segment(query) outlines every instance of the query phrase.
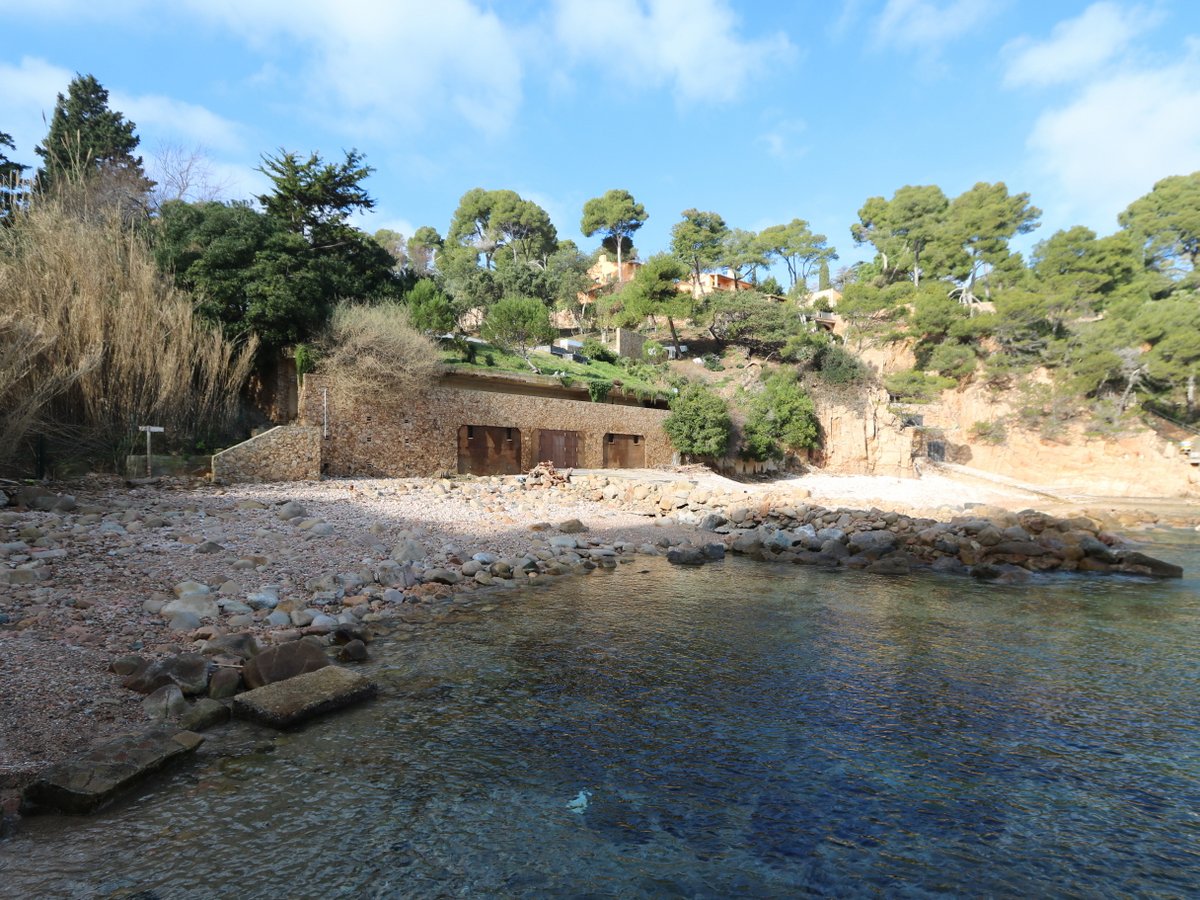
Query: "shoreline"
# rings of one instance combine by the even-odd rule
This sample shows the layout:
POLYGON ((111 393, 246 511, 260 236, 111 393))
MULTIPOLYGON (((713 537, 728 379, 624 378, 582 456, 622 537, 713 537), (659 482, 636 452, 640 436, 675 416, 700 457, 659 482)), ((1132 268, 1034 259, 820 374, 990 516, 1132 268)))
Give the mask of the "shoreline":
POLYGON ((749 486, 694 469, 648 473, 576 473, 566 485, 540 487, 525 478, 377 479, 221 486, 172 480, 129 488, 120 479, 91 477, 24 498, 49 509, 0 508, 0 661, 0 815, 18 813, 21 792, 39 772, 118 734, 151 724, 140 695, 126 688, 109 667, 124 656, 160 659, 198 649, 219 636, 249 631, 266 647, 313 635, 328 643, 338 624, 372 627, 434 619, 461 593, 517 586, 616 565, 621 557, 709 546, 762 558, 813 564, 847 564, 817 560, 816 524, 835 531, 867 570, 900 574, 892 549, 855 544, 854 531, 896 529, 915 548, 906 521, 928 528, 956 515, 982 522, 1031 508, 1026 497, 930 477, 918 481, 832 474, 749 486), (167 617, 163 611, 189 591, 203 596, 217 615, 167 617))

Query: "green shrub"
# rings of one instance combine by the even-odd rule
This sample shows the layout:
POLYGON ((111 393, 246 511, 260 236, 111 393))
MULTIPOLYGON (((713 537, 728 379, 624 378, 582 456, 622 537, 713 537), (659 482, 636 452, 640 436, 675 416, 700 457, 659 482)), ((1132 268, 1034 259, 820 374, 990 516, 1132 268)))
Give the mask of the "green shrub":
POLYGON ((671 402, 671 413, 664 421, 663 426, 676 450, 687 456, 706 458, 720 458, 726 454, 732 430, 732 423, 725 400, 698 383, 689 383, 684 386, 671 402))
POLYGON ((814 448, 819 444, 820 427, 812 400, 804 391, 794 373, 782 371, 772 374, 766 381, 764 390, 753 398, 743 433, 742 454, 748 458, 760 460, 781 458, 785 453, 814 448))
POLYGON ((593 402, 603 402, 607 397, 613 386, 612 382, 605 379, 592 379, 588 381, 587 388, 589 396, 593 402))
POLYGON ((989 421, 983 420, 975 422, 968 431, 971 439, 980 443, 992 445, 1003 445, 1007 439, 1007 429, 1002 419, 989 421))
POLYGON ((837 344, 829 344, 821 351, 816 362, 821 379, 829 385, 842 385, 860 383, 870 379, 870 371, 859 357, 837 344))
POLYGON ((716 372, 719 371, 724 371, 725 368, 721 362, 721 358, 715 354, 709 354, 703 357, 704 366, 707 370, 716 372))
POLYGON ((884 379, 884 385, 888 392, 901 402, 916 403, 930 403, 944 390, 954 387, 956 384, 955 380, 936 375, 930 375, 917 370, 906 370, 891 374, 884 379))
POLYGON ((961 379, 967 376, 975 369, 977 357, 974 350, 970 347, 961 343, 945 342, 936 346, 929 355, 926 367, 943 376, 955 379, 961 379))
POLYGON ((595 338, 590 338, 584 342, 582 349, 582 354, 592 360, 609 363, 616 363, 618 360, 618 355, 612 350, 595 338))

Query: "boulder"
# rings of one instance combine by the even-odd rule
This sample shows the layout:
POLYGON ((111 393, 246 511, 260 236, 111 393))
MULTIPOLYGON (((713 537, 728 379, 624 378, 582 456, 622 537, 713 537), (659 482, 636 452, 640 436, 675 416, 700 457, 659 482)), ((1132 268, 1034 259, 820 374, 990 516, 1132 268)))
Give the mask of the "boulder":
POLYGON ((209 593, 186 593, 168 602, 162 606, 160 613, 163 617, 169 619, 182 613, 189 613, 201 619, 214 619, 220 616, 220 608, 215 598, 209 593))
POLYGON ((189 709, 189 705, 178 685, 172 684, 166 684, 147 696, 143 701, 143 708, 148 716, 152 721, 159 722, 176 719, 189 709))
POLYGON ((147 661, 123 681, 123 686, 138 693, 149 694, 166 685, 173 684, 178 686, 183 694, 192 695, 203 693, 207 689, 210 665, 208 660, 197 653, 186 653, 155 660, 147 661))
POLYGON ((1138 574, 1146 574, 1161 578, 1183 578, 1183 569, 1179 566, 1154 558, 1137 551, 1122 551, 1118 553, 1120 571, 1138 574))
POLYGON ((557 529, 560 533, 567 534, 575 534, 584 532, 588 530, 586 526, 578 519, 570 519, 558 524, 557 529))
POLYGON ((305 640, 291 641, 263 650, 245 665, 242 675, 247 688, 254 689, 310 673, 331 664, 317 637, 305 640))
POLYGON ((281 506, 276 512, 276 516, 284 521, 288 520, 307 517, 308 513, 304 506, 298 502, 294 501, 288 501, 281 506))
POLYGON ((24 806, 27 811, 54 810, 69 813, 88 813, 103 805, 119 792, 179 757, 195 750, 203 741, 203 736, 171 727, 158 727, 137 735, 123 736, 95 747, 84 756, 51 766, 23 793, 24 806))
POLYGON ((870 564, 865 569, 868 573, 882 575, 905 575, 911 573, 911 565, 908 559, 901 555, 895 555, 882 558, 870 564))
POLYGON ((179 726, 193 732, 204 731, 216 725, 227 721, 230 717, 230 712, 227 706, 212 698, 202 698, 179 715, 179 726))
POLYGON ((233 698, 233 709, 236 716, 278 728, 287 728, 314 716, 341 708, 372 697, 376 692, 376 686, 363 676, 337 666, 327 665, 319 669, 249 691, 233 698))
POLYGON ((691 566, 701 566, 706 562, 707 558, 703 549, 689 546, 671 547, 666 554, 668 562, 674 565, 691 566))
POLYGON ((406 539, 397 544, 391 553, 391 559, 398 563, 409 563, 425 559, 427 555, 424 547, 416 541, 410 539, 406 539))
POLYGON ((363 641, 355 639, 348 642, 341 647, 339 653, 339 657, 342 661, 359 662, 365 661, 369 658, 366 646, 363 641))
POLYGON ((895 548, 897 541, 897 537, 893 532, 886 530, 870 530, 851 535, 848 542, 848 547, 852 554, 870 553, 883 554, 895 548))
POLYGON ((242 689, 242 680, 240 671, 234 668, 218 667, 213 673, 210 679, 208 693, 209 697, 216 700, 227 699, 237 694, 242 689))
POLYGON ((201 652, 207 655, 222 654, 245 660, 254 657, 260 651, 260 647, 254 635, 248 632, 243 632, 215 637, 205 642, 201 652))

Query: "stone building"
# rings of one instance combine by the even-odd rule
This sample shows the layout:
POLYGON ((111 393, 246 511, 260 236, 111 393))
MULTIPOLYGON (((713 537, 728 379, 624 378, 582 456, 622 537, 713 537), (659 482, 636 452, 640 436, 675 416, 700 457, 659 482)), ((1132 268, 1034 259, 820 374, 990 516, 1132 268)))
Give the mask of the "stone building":
POLYGON ((603 402, 593 402, 583 387, 566 387, 551 377, 508 373, 449 372, 424 389, 400 396, 342 402, 320 376, 308 375, 300 392, 298 423, 277 428, 213 456, 213 476, 225 480, 281 480, 325 475, 413 477, 452 473, 485 475, 522 473, 547 460, 562 468, 632 468, 672 464, 674 454, 661 424, 669 413, 664 403, 645 402, 613 390, 603 402))

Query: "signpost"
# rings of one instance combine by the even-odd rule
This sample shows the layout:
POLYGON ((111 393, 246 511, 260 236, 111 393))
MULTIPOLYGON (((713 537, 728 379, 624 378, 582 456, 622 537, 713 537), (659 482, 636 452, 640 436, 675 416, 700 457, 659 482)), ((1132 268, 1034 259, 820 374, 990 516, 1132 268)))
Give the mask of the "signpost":
POLYGON ((146 474, 149 478, 152 474, 151 437, 152 433, 161 433, 165 431, 164 427, 160 426, 154 426, 144 425, 139 427, 139 431, 146 432, 146 474))

